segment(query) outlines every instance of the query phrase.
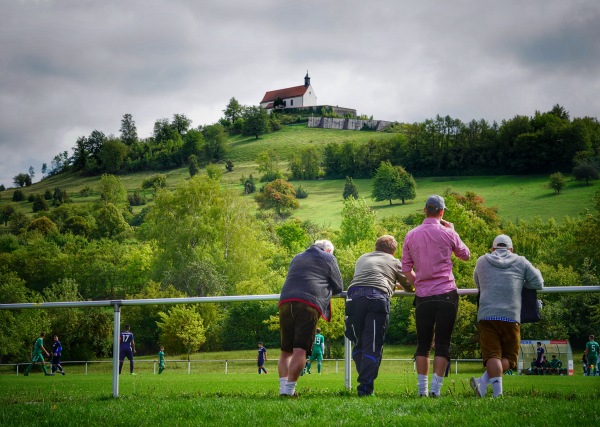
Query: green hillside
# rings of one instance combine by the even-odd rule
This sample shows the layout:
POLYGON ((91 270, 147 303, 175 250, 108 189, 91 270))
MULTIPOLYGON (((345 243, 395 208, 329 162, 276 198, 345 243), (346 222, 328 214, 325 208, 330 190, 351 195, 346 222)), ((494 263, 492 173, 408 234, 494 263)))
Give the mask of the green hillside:
MULTIPOLYGON (((461 193, 471 191, 482 196, 488 206, 496 206, 500 217, 505 220, 531 219, 538 216, 544 219, 554 218, 561 222, 567 216, 575 216, 587 209, 593 208, 592 196, 600 186, 597 181, 589 185, 569 180, 565 189, 558 195, 546 187, 548 176, 497 176, 416 178, 417 186, 417 198, 402 205, 396 200, 391 207, 388 202, 375 202, 370 198, 371 181, 367 179, 355 179, 359 192, 376 211, 379 219, 394 215, 402 216, 421 210, 424 199, 431 193, 444 193, 448 188, 461 193)), ((230 138, 227 157, 233 161, 235 166, 233 172, 224 172, 222 180, 224 185, 241 191, 240 177, 252 175, 259 177, 254 160, 259 153, 267 149, 273 149, 281 159, 281 168, 287 173, 286 160, 291 153, 301 147, 313 144, 320 146, 333 142, 340 143, 348 141, 365 142, 371 139, 378 140, 395 137, 392 134, 307 128, 304 124, 283 127, 280 131, 264 135, 258 139, 239 136, 230 138)), ((300 208, 292 214, 303 220, 310 219, 321 225, 338 227, 341 219, 343 180, 319 180, 315 181, 293 182, 295 186, 302 185, 309 193, 309 197, 300 201, 300 208)), ((29 194, 42 194, 47 190, 53 192, 57 187, 68 192, 73 203, 93 203, 99 199, 97 188, 99 177, 84 177, 77 173, 67 173, 47 178, 23 189, 26 199, 29 194), (87 186, 92 190, 90 196, 82 197, 79 192, 87 186)), ((167 188, 173 188, 190 177, 187 168, 179 168, 174 170, 137 173, 119 176, 129 193, 141 188, 142 181, 158 173, 167 175, 167 188)), ((12 201, 13 188, 0 193, 0 207, 12 201)), ((25 213, 33 215, 31 202, 18 202, 19 208, 25 213)), ((143 192, 152 203, 152 191, 143 192)), ((134 213, 139 211, 143 207, 134 207, 134 213)))

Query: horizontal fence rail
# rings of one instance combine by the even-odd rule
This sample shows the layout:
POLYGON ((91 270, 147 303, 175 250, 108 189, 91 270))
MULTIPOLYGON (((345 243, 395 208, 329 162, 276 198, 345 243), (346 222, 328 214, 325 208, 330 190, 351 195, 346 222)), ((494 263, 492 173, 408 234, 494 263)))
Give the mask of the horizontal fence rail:
MULTIPOLYGON (((239 374, 257 373, 256 359, 203 359, 199 360, 173 359, 164 359, 167 370, 186 370, 188 375, 212 373, 239 374), (219 365, 221 368, 207 368, 208 365, 219 365)), ((66 361, 61 360, 60 364, 65 367, 70 366, 69 374, 73 369, 77 369, 76 373, 86 375, 90 373, 106 372, 105 366, 114 362, 106 360, 66 361), (94 365, 99 365, 95 369, 94 365)), ((382 358, 382 370, 388 365, 395 370, 399 365, 410 366, 411 372, 416 372, 416 364, 413 358, 382 358)), ((341 358, 323 359, 323 372, 340 374, 340 367, 345 367, 346 360, 341 358)), ((135 359, 136 368, 146 372, 151 369, 153 374, 157 374, 158 360, 148 359, 135 359), (139 365, 152 365, 146 368, 139 365)), ((459 374, 459 364, 469 367, 476 363, 478 370, 483 359, 451 359, 450 364, 453 368, 452 373, 459 374)), ((0 375, 2 371, 2 367, 19 376, 23 366, 27 366, 32 362, 19 362, 21 363, 0 364, 0 375)), ((278 360, 274 359, 265 362, 265 366, 276 370, 278 360)), ((466 373, 473 370, 465 368, 466 373)))
MULTIPOLYGON (((279 301, 279 294, 269 294, 267 295, 251 295, 229 296, 171 298, 147 299, 117 300, 80 301, 58 302, 23 303, 0 304, 0 310, 31 309, 72 308, 89 307, 114 307, 113 349, 119 348, 120 324, 120 309, 124 306, 161 305, 193 304, 204 303, 226 303, 256 301, 279 301)), ((544 293, 587 293, 600 292, 600 286, 576 286, 574 287, 547 287, 537 292, 544 293)), ((345 338, 345 360, 344 364, 345 380, 346 389, 351 389, 351 342, 345 338)), ((119 362, 118 351, 113 351, 113 386, 112 394, 114 398, 119 396, 119 362)), ((458 289, 458 295, 478 295, 478 289, 458 289)), ((415 293, 402 291, 396 291, 393 297, 412 297, 415 293)), ((339 294, 334 298, 345 298, 346 292, 339 294)))

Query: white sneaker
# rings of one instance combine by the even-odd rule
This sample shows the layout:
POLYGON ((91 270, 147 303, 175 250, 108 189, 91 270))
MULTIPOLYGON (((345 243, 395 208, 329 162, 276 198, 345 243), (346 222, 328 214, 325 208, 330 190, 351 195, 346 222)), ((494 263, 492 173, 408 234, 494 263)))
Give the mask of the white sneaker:
POLYGON ((479 386, 480 386, 480 380, 474 377, 471 377, 470 380, 470 386, 474 392, 475 396, 478 397, 482 397, 479 386))

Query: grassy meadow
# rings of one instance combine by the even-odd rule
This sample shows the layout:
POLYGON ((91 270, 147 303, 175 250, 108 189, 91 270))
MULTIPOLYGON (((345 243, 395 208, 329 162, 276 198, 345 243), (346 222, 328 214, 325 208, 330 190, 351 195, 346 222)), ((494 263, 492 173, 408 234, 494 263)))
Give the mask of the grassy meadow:
POLYGON ((45 377, 37 372, 28 376, 0 375, 0 426, 57 425, 170 425, 272 426, 295 425, 351 426, 378 425, 401 426, 417 425, 482 426, 571 426, 596 425, 600 420, 600 414, 594 409, 600 396, 600 377, 566 376, 504 376, 504 395, 503 399, 475 398, 468 384, 471 374, 453 374, 445 379, 442 398, 417 398, 416 376, 411 369, 382 372, 376 382, 376 397, 360 398, 345 389, 343 371, 335 374, 325 362, 322 375, 306 375, 300 378, 298 387, 299 399, 283 399, 278 397, 278 379, 274 368, 266 375, 259 375, 254 372, 225 375, 217 373, 191 374, 170 370, 167 362, 167 368, 161 376, 142 371, 136 376, 120 375, 120 398, 112 398, 112 379, 110 374, 68 374, 64 376, 45 377))
MULTIPOLYGON (((592 197, 600 187, 597 181, 588 185, 568 179, 566 188, 558 195, 546 187, 548 175, 530 176, 486 176, 417 178, 417 198, 402 205, 399 200, 394 200, 391 206, 388 201, 374 202, 370 197, 372 187, 370 179, 355 179, 360 194, 377 213, 378 219, 396 215, 402 216, 421 210, 423 202, 429 194, 443 193, 448 189, 462 193, 472 191, 482 196, 488 206, 496 206, 500 217, 507 221, 530 220, 538 216, 544 220, 554 218, 560 222, 567 216, 575 216, 593 207, 592 197)), ((382 140, 393 138, 394 134, 326 129, 307 128, 304 123, 283 127, 280 131, 265 135, 259 138, 238 136, 230 137, 227 157, 233 160, 235 166, 232 172, 223 171, 222 182, 224 186, 242 192, 241 178, 253 174, 256 179, 260 178, 255 161, 258 154, 267 149, 273 149, 281 159, 280 168, 287 173, 287 159, 292 152, 300 147, 312 145, 321 146, 332 142, 339 143, 350 141, 362 143, 371 139, 382 140)), ((300 200, 300 207, 291 214, 303 220, 309 219, 320 225, 339 228, 343 203, 342 194, 345 180, 317 180, 313 181, 291 182, 297 187, 301 185, 310 192, 308 198, 300 200)), ((67 173, 47 178, 23 189, 26 197, 31 194, 43 194, 47 190, 53 192, 57 187, 68 192, 73 203, 91 204, 99 200, 98 185, 99 177, 84 177, 77 173, 67 173), (79 192, 86 187, 91 188, 91 195, 84 197, 79 192)), ((158 173, 167 174, 167 188, 172 189, 190 178, 188 168, 178 168, 173 170, 136 173, 119 176, 130 194, 140 187, 144 180, 158 173)), ((0 193, 0 207, 12 201, 13 188, 0 193)), ((33 216, 31 202, 24 201, 17 204, 24 213, 33 216)), ((142 192, 152 204, 153 190, 146 190, 142 192)), ((139 212, 144 206, 133 207, 133 213, 139 212)), ((250 200, 254 196, 244 196, 250 200)))

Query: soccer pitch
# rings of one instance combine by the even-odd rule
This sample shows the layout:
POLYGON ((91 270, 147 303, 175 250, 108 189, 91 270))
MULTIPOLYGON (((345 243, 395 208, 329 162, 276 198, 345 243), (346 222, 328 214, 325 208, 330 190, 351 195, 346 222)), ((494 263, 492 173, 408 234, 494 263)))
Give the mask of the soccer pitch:
POLYGON ((276 371, 272 366, 268 374, 244 373, 227 374, 211 373, 189 375, 181 370, 169 370, 169 365, 161 376, 146 370, 134 376, 123 373, 120 379, 120 398, 111 398, 111 376, 107 374, 68 374, 64 376, 45 377, 38 372, 27 376, 0 375, 0 426, 57 425, 129 425, 161 425, 282 426, 314 424, 319 426, 412 425, 482 426, 595 425, 600 421, 600 414, 595 410, 600 394, 600 377, 566 376, 504 376, 504 397, 500 399, 476 399, 468 384, 471 374, 452 375, 445 379, 442 398, 417 398, 415 373, 409 370, 394 373, 385 370, 376 381, 376 397, 360 398, 345 389, 343 373, 334 373, 325 365, 323 374, 304 375, 298 382, 299 399, 283 399, 278 396, 278 380, 276 371))

